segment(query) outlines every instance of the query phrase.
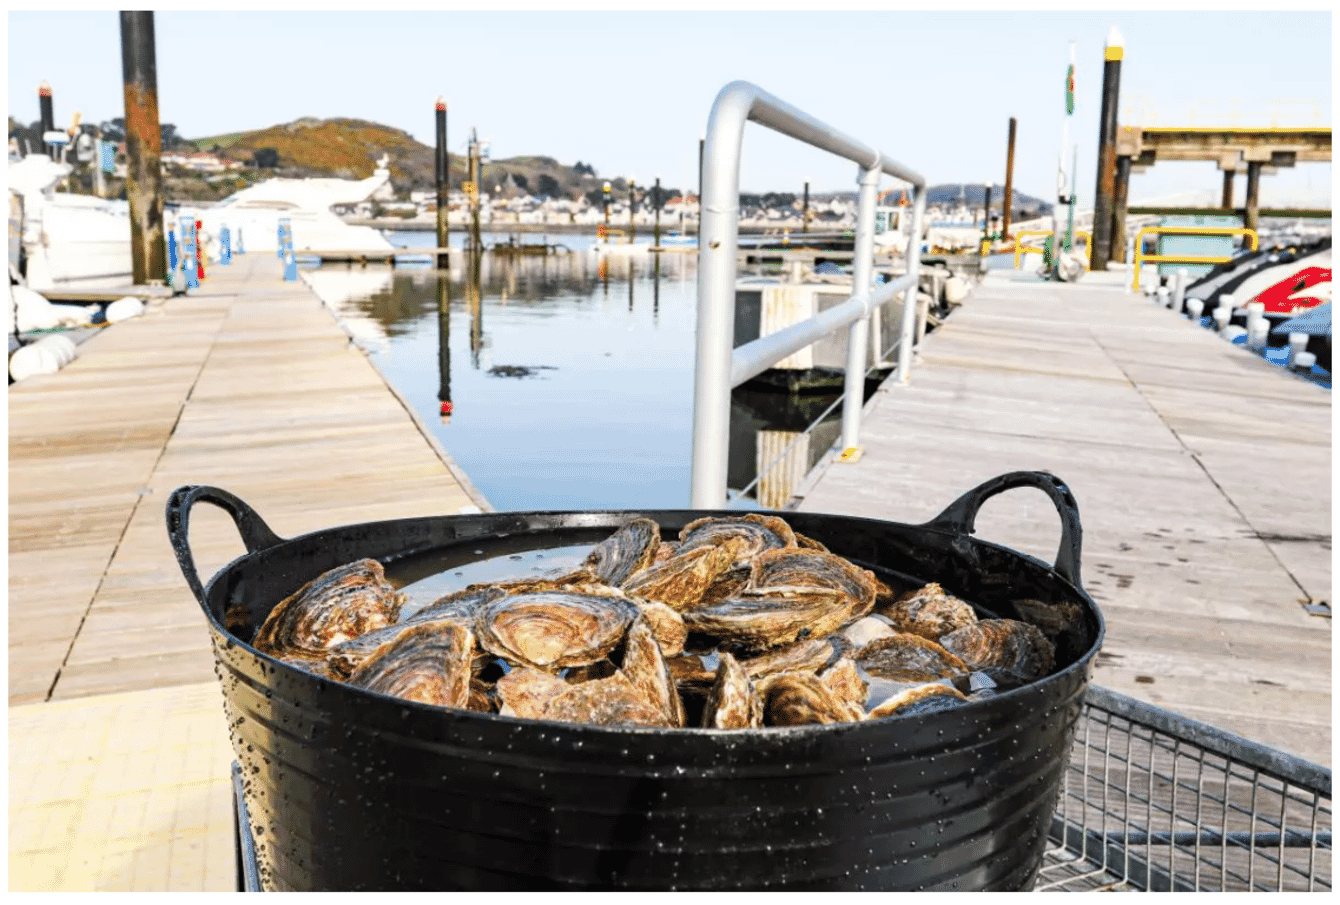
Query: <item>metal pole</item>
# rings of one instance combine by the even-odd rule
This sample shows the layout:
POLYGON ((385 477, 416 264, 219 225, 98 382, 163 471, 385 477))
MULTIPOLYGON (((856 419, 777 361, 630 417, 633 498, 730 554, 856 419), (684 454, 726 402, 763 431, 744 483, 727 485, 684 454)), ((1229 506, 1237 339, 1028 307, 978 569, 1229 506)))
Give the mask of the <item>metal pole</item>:
POLYGON ((660 177, 656 176, 653 192, 654 219, 654 246, 659 248, 661 235, 660 223, 661 205, 661 190, 660 177))
POLYGON ((1003 240, 1008 240, 1008 232, 1010 223, 1012 200, 1012 185, 1017 122, 1015 117, 1010 117, 1009 122, 1007 153, 1007 165, 1003 201, 1003 222, 1001 234, 1003 240))
MULTIPOLYGON (((446 249, 449 245, 449 224, 448 220, 450 175, 449 170, 449 155, 447 137, 447 106, 444 98, 439 97, 436 102, 435 110, 436 126, 436 185, 437 205, 436 228, 436 244, 439 249, 446 249)), ((442 268, 449 268, 449 254, 444 251, 437 254, 437 267, 442 268)))
POLYGON ((1104 70, 1100 116, 1097 170, 1090 255, 1090 270, 1105 271, 1112 256, 1112 229, 1115 186, 1116 136, 1121 63, 1123 55, 1123 42, 1119 31, 1114 25, 1109 32, 1104 54, 1104 70))
POLYGON ((983 226, 983 254, 985 254, 985 248, 990 240, 990 233, 989 229, 990 221, 990 216, 991 198, 993 186, 993 182, 989 180, 984 183, 984 203, 983 226))
POLYGON ((471 213, 471 246, 476 252, 480 251, 482 242, 480 232, 480 192, 482 176, 482 169, 480 159, 480 150, 476 132, 472 128, 470 141, 468 147, 468 169, 471 188, 468 200, 471 213))
POLYGON ((895 376, 898 382, 905 385, 909 382, 911 358, 916 326, 919 282, 920 245, 927 190, 924 185, 915 187, 911 225, 908 242, 906 272, 912 279, 905 295, 895 376))
POLYGON ((611 193, 611 185, 607 180, 603 186, 603 202, 604 224, 606 228, 606 241, 608 241, 608 231, 610 215, 611 193))
POLYGON ((809 196, 810 184, 807 180, 804 184, 803 195, 802 218, 802 233, 808 233, 810 217, 809 206, 809 196))
POLYGON ((163 191, 161 157, 161 136, 157 96, 154 27, 153 12, 122 12, 120 18, 125 106, 127 161, 127 195, 130 213, 133 282, 138 285, 164 281, 166 276, 166 257, 163 214, 163 191))
MULTIPOLYGON (((841 445, 844 450, 858 448, 862 406, 864 402, 866 351, 870 327, 870 314, 853 322, 848 328, 847 360, 844 378, 844 399, 842 415, 841 445)), ((876 199, 881 172, 877 162, 875 166, 861 169, 858 176, 859 194, 853 263, 853 296, 870 292, 873 272, 873 245, 876 199)))

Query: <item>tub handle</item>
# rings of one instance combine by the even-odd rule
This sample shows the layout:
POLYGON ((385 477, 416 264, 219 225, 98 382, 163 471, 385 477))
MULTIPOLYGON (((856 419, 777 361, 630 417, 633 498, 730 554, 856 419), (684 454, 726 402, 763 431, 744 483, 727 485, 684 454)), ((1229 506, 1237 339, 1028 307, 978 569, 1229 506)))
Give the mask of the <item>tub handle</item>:
POLYGON ((1080 579, 1081 547, 1082 533, 1077 504, 1068 486, 1056 476, 1044 471, 1019 471, 1005 474, 989 480, 962 495, 925 526, 967 535, 973 532, 975 519, 982 504, 988 499, 1007 490, 1023 487, 1034 487, 1046 493, 1055 505, 1060 517, 1062 530, 1060 543, 1053 570, 1078 590, 1082 590, 1080 579))
POLYGON ((221 489, 205 485, 184 485, 171 493, 166 508, 166 516, 169 538, 179 565, 188 584, 201 605, 205 605, 205 595, 190 548, 188 532, 190 510, 199 501, 209 502, 223 509, 231 516, 249 553, 254 553, 285 542, 276 535, 253 509, 237 497, 221 489))

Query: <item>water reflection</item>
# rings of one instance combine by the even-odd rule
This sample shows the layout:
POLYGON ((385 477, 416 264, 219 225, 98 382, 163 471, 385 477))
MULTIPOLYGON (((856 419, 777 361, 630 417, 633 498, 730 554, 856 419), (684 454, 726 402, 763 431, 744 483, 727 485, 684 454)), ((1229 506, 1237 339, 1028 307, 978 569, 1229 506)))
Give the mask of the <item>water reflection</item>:
MULTIPOLYGON (((542 255, 469 251, 453 255, 451 271, 402 268, 377 272, 331 268, 308 273, 346 320, 376 327, 382 343, 363 343, 391 382, 434 428, 437 438, 499 510, 678 508, 688 505, 689 490, 696 305, 696 262, 693 255, 598 256, 588 252, 542 255), (341 301, 340 280, 349 281, 341 301)), ((831 446, 840 430, 840 409, 835 409, 813 434, 797 441, 801 431, 833 401, 833 395, 794 397, 739 388, 733 393, 728 482, 735 491, 750 487, 747 497, 732 503, 739 508, 780 508, 791 498, 806 473, 831 446)))

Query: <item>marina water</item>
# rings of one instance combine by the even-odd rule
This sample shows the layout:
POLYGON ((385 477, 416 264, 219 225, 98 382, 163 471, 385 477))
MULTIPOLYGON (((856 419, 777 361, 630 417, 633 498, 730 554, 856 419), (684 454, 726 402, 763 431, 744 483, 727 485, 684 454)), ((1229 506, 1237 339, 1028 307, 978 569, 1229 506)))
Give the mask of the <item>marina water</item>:
MULTIPOLYGON (((425 265, 390 268, 327 266, 307 274, 322 297, 346 296, 333 305, 385 375, 495 508, 505 510, 686 508, 689 500, 696 306, 696 255, 685 253, 596 256, 591 236, 551 235, 546 241, 565 246, 571 253, 528 255, 486 252, 481 259, 476 290, 468 255, 453 253, 450 273, 425 265), (445 328, 438 309, 442 303, 449 310, 445 328)), ((739 389, 733 394, 729 476, 733 508, 780 507, 838 435, 840 406, 809 437, 799 434, 836 396, 798 397, 739 389), (768 462, 779 463, 746 497, 739 494, 768 462)), ((432 233, 394 232, 387 235, 397 247, 432 247, 432 233)), ((509 241, 507 234, 484 235, 486 249, 509 241)), ((543 243, 547 238, 533 234, 517 237, 517 243, 543 243)), ((464 235, 453 235, 452 249, 463 248, 464 235)))

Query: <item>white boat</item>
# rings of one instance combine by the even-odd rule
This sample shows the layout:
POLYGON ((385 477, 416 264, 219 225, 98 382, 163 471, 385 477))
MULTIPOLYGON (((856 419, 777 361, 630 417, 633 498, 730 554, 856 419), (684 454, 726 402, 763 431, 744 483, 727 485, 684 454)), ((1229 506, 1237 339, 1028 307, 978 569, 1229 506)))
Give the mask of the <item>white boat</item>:
POLYGON ((384 156, 371 177, 361 180, 330 178, 273 178, 244 189, 214 205, 184 205, 177 211, 177 218, 194 218, 201 222, 202 239, 211 257, 217 257, 221 227, 227 226, 230 232, 232 248, 236 250, 240 231, 245 252, 277 252, 279 220, 287 218, 291 226, 295 254, 341 251, 362 252, 386 252, 394 247, 378 230, 346 223, 331 210, 334 205, 352 206, 367 200, 389 183, 390 173, 384 156))
POLYGON ((38 291, 85 286, 92 283, 127 282, 131 276, 129 207, 125 201, 56 191, 57 186, 73 169, 42 154, 33 154, 18 160, 10 159, 8 167, 9 191, 22 199, 22 223, 18 228, 23 260, 22 268, 28 286, 38 291))

